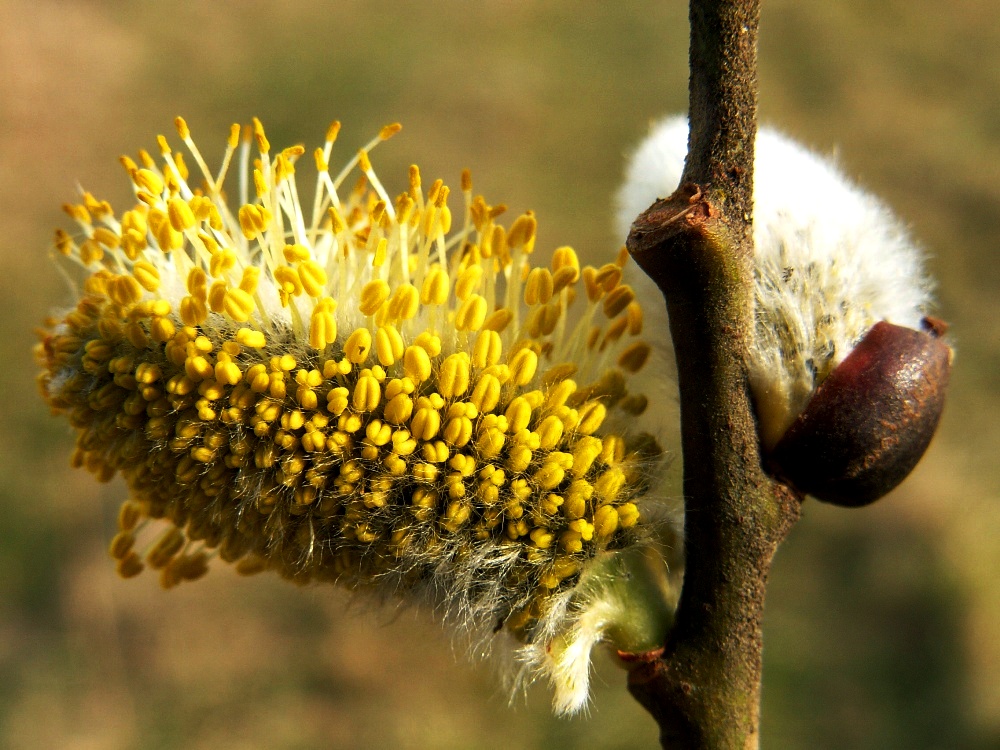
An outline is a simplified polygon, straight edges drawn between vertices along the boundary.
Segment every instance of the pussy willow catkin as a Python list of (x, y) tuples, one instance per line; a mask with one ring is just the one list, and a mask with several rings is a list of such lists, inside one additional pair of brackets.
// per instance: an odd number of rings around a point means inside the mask
[[(931, 281), (924, 266), (924, 254), (892, 211), (878, 198), (855, 185), (832, 163), (771, 128), (761, 127), (756, 140), (754, 174), (754, 269), (755, 327), (747, 363), (764, 447), (771, 450), (825, 379), (873, 326), (882, 320), (918, 330), (932, 306)], [(618, 198), (617, 230), (625, 237), (635, 217), (657, 199), (672, 194), (680, 182), (687, 148), (688, 124), (686, 116), (671, 116), (656, 124), (631, 157)], [(632, 276), (653, 330), (665, 326), (666, 309), (649, 278), (638, 272)], [(664, 339), (656, 339), (660, 346), (652, 354), (654, 370), (673, 357)]]
[(49, 320), (39, 348), (41, 394), (77, 431), (73, 462), (106, 481), (120, 473), (129, 489), (109, 551), (126, 578), (152, 567), (165, 587), (202, 576), (215, 555), (246, 573), (271, 570), (298, 582), (327, 581), (430, 602), (463, 625), (486, 631), (505, 629), (537, 654), (574, 617), (573, 590), (591, 560), (634, 543), (650, 469), (662, 452), (654, 439), (627, 431), (628, 420), (647, 406), (644, 396), (629, 391), (629, 376), (643, 367), (650, 349), (640, 338), (643, 312), (622, 277), (626, 254), (598, 268), (580, 267), (574, 250), (561, 246), (535, 266), (536, 219), (529, 211), (506, 226), (498, 221), (505, 210), (473, 194), (469, 173), (461, 174), (461, 209), (453, 222), (449, 188), (438, 179), (425, 190), (418, 167), (410, 167), (407, 190), (393, 198), (375, 175), (368, 152), (400, 129), (389, 125), (333, 175), (328, 164), (340, 124), (334, 123), (314, 155), (315, 197), (299, 198), (300, 145), (273, 153), (261, 125), (232, 128), (221, 167), (211, 171), (179, 117), (175, 126), (197, 170), (192, 176), (182, 155), (159, 136), (159, 157), (122, 158), (136, 201), (122, 214), (89, 194), (66, 209), (79, 231), (56, 233), (56, 261), (79, 279), (76, 306)]

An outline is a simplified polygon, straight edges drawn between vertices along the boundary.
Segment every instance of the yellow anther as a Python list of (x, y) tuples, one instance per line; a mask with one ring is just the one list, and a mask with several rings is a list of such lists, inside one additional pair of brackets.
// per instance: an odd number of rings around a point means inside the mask
[(461, 190), (466, 193), (472, 191), (472, 184), (471, 171), (468, 169), (463, 169), (461, 173), (460, 182)]
[(259, 284), (260, 269), (255, 266), (248, 266), (243, 271), (239, 286), (241, 290), (251, 295), (255, 293)]
[(164, 343), (171, 340), (174, 336), (176, 332), (176, 328), (173, 322), (169, 318), (163, 317), (155, 317), (152, 321), (150, 327), (150, 333), (154, 341)]
[(651, 351), (649, 345), (643, 342), (635, 342), (627, 347), (619, 356), (618, 361), (618, 365), (628, 372), (638, 372), (645, 364)]
[(627, 480), (625, 473), (617, 466), (613, 466), (602, 473), (594, 483), (595, 492), (603, 499), (610, 502), (618, 498)]
[(247, 328), (241, 328), (237, 331), (236, 340), (240, 345), (250, 348), (254, 348), (258, 349), (266, 346), (266, 338), (264, 333)]
[(510, 323), (513, 319), (513, 314), (508, 308), (499, 308), (489, 315), (483, 323), (483, 329), (489, 330), (497, 332), (502, 332)]
[(214, 376), (214, 369), (204, 356), (189, 356), (185, 361), (185, 373), (190, 380), (197, 382)]
[(607, 465), (613, 465), (621, 462), (624, 457), (625, 449), (625, 445), (623, 439), (616, 435), (607, 435), (602, 438), (603, 445), (600, 460)]
[(229, 149), (234, 149), (238, 148), (241, 131), (241, 126), (237, 123), (235, 123), (230, 126), (230, 131), (227, 140), (227, 145)]
[(430, 358), (427, 351), (421, 346), (415, 345), (411, 345), (405, 349), (404, 356), (404, 370), (407, 376), (418, 383), (423, 382), (429, 379), (432, 371)]
[(579, 418), (579, 422), (577, 426), (577, 431), (584, 435), (591, 435), (599, 429), (607, 414), (607, 410), (603, 403), (599, 401), (589, 401), (580, 407), (578, 414)]
[(641, 514), (635, 503), (628, 502), (616, 507), (618, 515), (619, 526), (625, 529), (633, 527), (638, 523)]
[(100, 244), (91, 240), (86, 240), (80, 247), (80, 260), (85, 265), (90, 265), (101, 261), (104, 256), (104, 251)]
[(180, 198), (176, 197), (170, 199), (167, 205), (170, 224), (175, 230), (180, 232), (193, 227), (196, 222), (195, 217), (188, 202)]
[(397, 329), (389, 324), (377, 329), (375, 339), (376, 354), (381, 365), (388, 367), (403, 357), (405, 349), (403, 340)]
[(522, 444), (516, 444), (510, 447), (506, 464), (512, 473), (519, 473), (525, 471), (529, 466), (533, 456), (532, 448)]
[(404, 283), (399, 286), (389, 303), (389, 318), (395, 320), (407, 320), (415, 317), (419, 309), (420, 297), (416, 287), (409, 283)]
[(165, 253), (181, 248), (184, 244), (184, 234), (174, 228), (167, 214), (157, 209), (150, 211), (148, 218), (149, 222), (149, 229), (155, 238), (160, 250)]
[(230, 248), (216, 251), (212, 256), (210, 260), (209, 269), (210, 274), (214, 277), (221, 277), (232, 269), (236, 265), (237, 259), (236, 253)]
[[(296, 372), (295, 381), (301, 385), (315, 388), (320, 386), (323, 382), (323, 375), (319, 370), (315, 369), (305, 370), (307, 369), (300, 369)], [(373, 374), (376, 380), (380, 380), (378, 376)]]
[(154, 196), (158, 196), (162, 194), (164, 189), (164, 184), (160, 176), (151, 170), (147, 169), (139, 169), (132, 174), (133, 181), (140, 189)]
[(402, 130), (402, 125), (396, 121), (396, 123), (392, 123), (385, 126), (380, 130), (379, 139), (383, 141), (387, 140)]
[(377, 380), (373, 377), (369, 375), (362, 375), (355, 385), (352, 398), (352, 406), (355, 411), (362, 412), (372, 411), (377, 408), (381, 397), (381, 389)]
[(349, 336), (344, 345), (344, 355), (348, 361), (354, 364), (360, 364), (366, 361), (369, 355), (372, 345), (372, 338), (371, 334), (367, 328), (362, 327), (357, 329)]
[(601, 455), (603, 448), (603, 444), (601, 440), (597, 438), (589, 436), (584, 436), (577, 440), (572, 449), (572, 455), (573, 459), (572, 470), (577, 477), (582, 477), (588, 472), (597, 458)]
[(190, 137), (190, 131), (188, 125), (183, 117), (177, 116), (174, 121), (175, 127), (181, 139), (187, 141)]
[(598, 301), (605, 292), (597, 280), (597, 270), (591, 266), (587, 266), (583, 268), (582, 274), (585, 290), (589, 301), (594, 302)]
[[(556, 249), (553, 253), (551, 265), (554, 273), (558, 272), (565, 268), (574, 269), (578, 274), (580, 267), (578, 257), (573, 248), (568, 246), (563, 246)], [(575, 277), (572, 281), (576, 281)]]
[(242, 233), (246, 239), (252, 239), (265, 231), (272, 218), (269, 211), (262, 206), (251, 204), (246, 204), (239, 209), (238, 213), (238, 217)]
[(455, 326), (458, 331), (478, 331), (485, 323), (488, 306), (486, 299), (480, 295), (474, 294), (461, 303), (456, 313), (455, 320)]
[(391, 440), (393, 429), (388, 425), (377, 419), (371, 421), (366, 428), (365, 432), (367, 440), (372, 444), (378, 446), (386, 445)]
[(552, 490), (561, 484), (565, 476), (565, 469), (554, 463), (545, 462), (535, 473), (533, 477), (534, 482), (543, 490)]
[(348, 406), (348, 399), (349, 393), (347, 387), (337, 387), (330, 390), (327, 395), (327, 410), (336, 416), (341, 415)]
[[(440, 471), (437, 466), (429, 463), (418, 463), (413, 466), (413, 475), (416, 479), (429, 482), (434, 481), (437, 477)], [(434, 496), (436, 500), (436, 494)]]
[(553, 515), (558, 512), (564, 501), (564, 499), (561, 495), (550, 493), (545, 496), (540, 502), (538, 508), (541, 513), (547, 515)]
[(262, 198), (263, 196), (267, 195), (267, 191), (271, 189), (264, 177), (264, 173), (257, 169), (253, 170), (253, 183), (254, 191), (257, 195), (258, 198)]
[(421, 289), (420, 302), (425, 305), (432, 304), (440, 305), (446, 303), (449, 292), (450, 281), (447, 273), (440, 265), (435, 263), (430, 268), (425, 278)]
[(635, 297), (633, 290), (627, 285), (618, 285), (611, 289), (604, 301), (603, 308), (605, 315), (609, 318), (614, 318), (624, 311), (634, 301)]
[(347, 224), (336, 207), (330, 207), (328, 210), (328, 215), (330, 219), (332, 232), (335, 234), (340, 234), (348, 229)]
[(265, 135), (262, 123), (257, 117), (253, 117), (252, 120), (253, 136), (256, 142), (257, 146), (261, 153), (265, 154), (269, 152), (270, 148), (269, 144)]
[(335, 314), (336, 301), (329, 297), (325, 297), (316, 304), (310, 318), (310, 329), (309, 336), (310, 346), (315, 349), (322, 349), (336, 341), (337, 325)]
[(360, 312), (365, 315), (374, 315), (390, 296), (390, 288), (387, 282), (381, 279), (375, 279), (366, 283), (361, 290), (359, 306)]
[(438, 376), (438, 392), (446, 399), (458, 397), (465, 393), (469, 386), (470, 378), (470, 364), (468, 355), (464, 352), (450, 355), (441, 363)]
[(298, 263), (311, 257), (309, 249), (300, 244), (287, 244), (283, 246), (282, 254), (288, 264)]
[(457, 417), (465, 417), (469, 419), (474, 419), (478, 416), (478, 412), (474, 404), (470, 402), (455, 402), (448, 406), (447, 413), (448, 418)]
[[(440, 179), (435, 181), (428, 193), (428, 200), (433, 202), (436, 207), (441, 208), (445, 208), (450, 191), (450, 188), (443, 184)], [(446, 234), (448, 229), (442, 229)]]
[(490, 330), (483, 330), (478, 335), (473, 348), (472, 359), (472, 365), (479, 369), (490, 367), (496, 364), (499, 360), (502, 353), (502, 341), (500, 336), (496, 331)]
[(118, 248), (121, 243), (121, 238), (117, 233), (106, 227), (98, 227), (93, 230), (92, 239), (107, 248), (113, 250)]
[(294, 356), (288, 354), (284, 354), (279, 357), (272, 357), (270, 363), (272, 371), (290, 372), (297, 367), (297, 362)]
[(294, 175), (294, 171), (293, 159), (298, 157), (304, 151), (301, 146), (284, 149), (276, 160), (275, 173), (275, 180), (278, 182), (291, 179)]
[(224, 312), (225, 299), (225, 295), (229, 285), (224, 280), (220, 280), (213, 283), (209, 289), (208, 296), (208, 300), (209, 306), (213, 312), (221, 313)]
[(476, 441), (476, 446), (481, 457), (485, 459), (490, 459), (499, 455), (506, 441), (503, 429), (507, 424), (484, 424), (480, 429)]
[(499, 402), (501, 394), (501, 384), (497, 377), (491, 374), (487, 373), (479, 377), (471, 395), (470, 400), (481, 413), (491, 412), (496, 407)]
[(573, 480), (564, 494), (564, 502), (562, 508), (563, 513), (568, 520), (574, 520), (583, 518), (587, 511), (587, 504), (593, 495), (594, 490), (591, 484), (582, 479)]
[(552, 450), (557, 446), (562, 438), (564, 427), (562, 421), (554, 415), (550, 415), (541, 421), (536, 428), (540, 441), (540, 448), (544, 450)]
[(398, 393), (386, 405), (384, 411), (385, 418), (390, 422), (397, 425), (402, 424), (409, 420), (413, 411), (413, 401), (409, 396), (403, 393)]
[(122, 275), (112, 278), (108, 283), (107, 291), (109, 295), (114, 302), (124, 306), (133, 305), (141, 299), (143, 292), (143, 288), (138, 280), (133, 276)]
[(249, 320), (255, 308), (255, 303), (252, 296), (240, 288), (231, 288), (226, 291), (223, 302), (223, 309), (235, 322), (245, 322)]
[(144, 362), (138, 365), (135, 372), (135, 378), (138, 383), (145, 384), (150, 384), (159, 381), (162, 376), (161, 368), (158, 365)]
[(559, 534), (559, 548), (571, 554), (581, 552), (583, 548), (583, 543), (582, 536), (579, 531), (568, 529)]
[(310, 258), (299, 263), (298, 268), (298, 274), (303, 288), (306, 294), (311, 297), (316, 298), (320, 297), (326, 289), (327, 279), (326, 271)]
[(529, 537), (538, 549), (546, 549), (550, 547), (554, 540), (554, 534), (544, 527), (537, 527), (530, 532)]
[(432, 408), (426, 407), (418, 408), (414, 415), (410, 425), (412, 433), (416, 438), (424, 441), (428, 441), (434, 438), (440, 430), (441, 417), (438, 411)]
[(425, 461), (433, 463), (442, 463), (449, 457), (449, 448), (441, 439), (433, 442), (428, 442), (423, 445), (421, 450), (421, 454)]
[(584, 518), (582, 518), (569, 522), (568, 526), (570, 529), (579, 533), (583, 541), (590, 541), (593, 537), (594, 528), (593, 524)]
[(429, 357), (434, 358), (441, 354), (442, 344), (440, 337), (428, 331), (424, 331), (423, 333), (419, 334), (414, 341), (414, 345), (422, 347), (427, 352)]
[[(415, 391), (416, 385), (414, 381), (408, 377), (402, 378), (395, 378), (390, 381), (386, 387), (386, 399), (393, 399), (397, 394), (402, 393), (409, 395)], [(443, 400), (438, 396), (440, 400), (440, 404), (436, 404), (433, 408), (440, 408), (443, 404)], [(427, 403), (431, 403), (429, 399)]]
[(605, 293), (610, 293), (621, 283), (622, 277), (622, 267), (613, 263), (608, 263), (597, 269), (594, 278), (595, 283), (599, 285)]
[(617, 529), (619, 524), (619, 518), (617, 510), (612, 505), (605, 505), (600, 507), (595, 511), (594, 518), (594, 535), (596, 539), (603, 541), (609, 539)]
[(287, 306), (289, 298), (300, 295), (303, 290), (299, 276), (296, 270), (288, 266), (280, 266), (275, 269), (273, 274), (276, 285), (278, 286), (281, 297), (282, 306)]
[(478, 290), (483, 274), (483, 265), (475, 264), (467, 267), (460, 273), (455, 286), (456, 297), (461, 301), (465, 300), (472, 294)]
[(522, 386), (527, 385), (534, 377), (537, 369), (538, 361), (538, 357), (536, 353), (528, 348), (523, 348), (518, 351), (510, 358), (509, 363), (511, 374), (511, 380), (515, 385)]
[(547, 303), (552, 296), (553, 292), (553, 278), (548, 269), (537, 267), (530, 271), (526, 282), (524, 294), (524, 300), (527, 305), (535, 305), (541, 303)]
[(325, 141), (331, 144), (335, 142), (341, 128), (341, 121), (334, 120), (330, 124), (327, 129), (325, 136)]
[(70, 255), (74, 247), (73, 240), (65, 230), (57, 229), (55, 232), (55, 244), (59, 252), (64, 255)]
[(516, 434), (527, 428), (531, 418), (532, 410), (528, 400), (523, 396), (517, 396), (511, 401), (506, 410), (505, 414), (508, 424), (508, 428), (507, 432), (510, 434)]
[(523, 248), (524, 253), (530, 253), (533, 251), (535, 236), (537, 229), (537, 222), (532, 211), (528, 211), (513, 222), (507, 234), (507, 243), (510, 248)]
[(207, 277), (202, 269), (195, 267), (189, 272), (187, 280), (187, 289), (192, 296), (199, 297), (204, 299), (206, 295)]
[(226, 362), (222, 361), (218, 361), (215, 366), (215, 380), (222, 385), (227, 386), (235, 385), (240, 382), (242, 378), (242, 374), (238, 365), (231, 361)]
[(638, 335), (642, 332), (643, 324), (643, 314), (642, 309), (638, 302), (631, 302), (626, 309), (628, 325), (628, 331), (630, 335)]
[(444, 428), (443, 437), (445, 442), (450, 445), (461, 448), (468, 444), (472, 437), (473, 427), (471, 419), (463, 416), (450, 418)]

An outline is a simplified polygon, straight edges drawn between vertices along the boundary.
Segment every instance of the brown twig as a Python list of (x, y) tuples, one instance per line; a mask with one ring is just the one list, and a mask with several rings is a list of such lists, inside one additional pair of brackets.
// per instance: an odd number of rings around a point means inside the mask
[(691, 134), (683, 184), (673, 196), (657, 202), (634, 222), (628, 243), (631, 254), (665, 294), (679, 378), (684, 473), (686, 569), (677, 618), (661, 658), (632, 670), (629, 689), (659, 723), (664, 748), (753, 748), (758, 746), (762, 635), (761, 624), (767, 575), (775, 549), (798, 518), (800, 498), (764, 474), (745, 365), (752, 328), (752, 206), (753, 150), (756, 128), (756, 47), (760, 0), (691, 0), (690, 105)]

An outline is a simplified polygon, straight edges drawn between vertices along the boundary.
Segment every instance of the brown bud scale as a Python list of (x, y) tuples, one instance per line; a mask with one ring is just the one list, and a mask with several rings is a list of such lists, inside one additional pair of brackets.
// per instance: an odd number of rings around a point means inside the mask
[(942, 413), (951, 368), (952, 350), (931, 330), (927, 333), (883, 322), (877, 323), (817, 390), (807, 406), (778, 443), (768, 460), (772, 472), (801, 491), (833, 504), (857, 508), (873, 502), (898, 485), (911, 472), (928, 447)]

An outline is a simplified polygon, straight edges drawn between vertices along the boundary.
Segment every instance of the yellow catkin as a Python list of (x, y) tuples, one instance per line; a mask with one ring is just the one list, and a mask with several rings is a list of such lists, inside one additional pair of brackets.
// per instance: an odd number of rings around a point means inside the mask
[[(175, 129), (191, 151), (192, 175), (165, 137), (152, 154), (124, 160), (137, 199), (117, 222), (108, 204), (88, 195), (65, 210), (84, 232), (55, 234), (60, 261), (79, 263), (85, 277), (76, 306), (48, 324), (38, 347), (41, 391), (53, 410), (67, 416), (78, 436), (72, 462), (105, 482), (120, 473), (129, 489), (109, 550), (122, 577), (153, 568), (166, 588), (203, 576), (213, 555), (247, 574), (269, 569), (295, 581), (340, 581), (352, 586), (387, 584), (403, 594), (417, 581), (429, 581), (463, 560), (511, 559), (511, 565), (452, 575), (440, 590), (501, 575), (496, 585), (513, 593), (503, 601), (534, 602), (516, 611), (502, 602), (488, 617), (528, 640), (550, 597), (571, 590), (589, 559), (632, 542), (658, 448), (653, 442), (609, 430), (646, 406), (645, 396), (633, 393), (627, 377), (644, 366), (650, 350), (640, 339), (643, 313), (617, 262), (582, 270), (574, 250), (563, 246), (546, 259), (535, 251), (538, 220), (529, 212), (501, 225), (504, 208), (473, 195), (471, 176), (463, 175), (458, 200), (469, 212), (452, 220), (448, 186), (438, 180), (426, 190), (414, 166), (406, 193), (395, 200), (385, 193), (371, 163), (373, 147), (399, 129), (391, 125), (356, 155), (362, 179), (355, 184), (329, 169), (338, 123), (313, 155), (321, 173), (314, 217), (297, 200), (301, 146), (272, 153), (261, 122), (229, 130), (222, 171), (206, 174), (186, 123), (178, 118)], [(245, 205), (226, 205), (224, 196), (239, 194), (229, 163), (254, 187)]]

